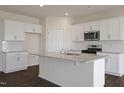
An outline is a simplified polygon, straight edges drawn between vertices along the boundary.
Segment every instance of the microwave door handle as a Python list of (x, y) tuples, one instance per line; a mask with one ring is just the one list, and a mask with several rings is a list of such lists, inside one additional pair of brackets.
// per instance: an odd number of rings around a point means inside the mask
[(96, 33), (94, 33), (94, 39), (96, 39)]

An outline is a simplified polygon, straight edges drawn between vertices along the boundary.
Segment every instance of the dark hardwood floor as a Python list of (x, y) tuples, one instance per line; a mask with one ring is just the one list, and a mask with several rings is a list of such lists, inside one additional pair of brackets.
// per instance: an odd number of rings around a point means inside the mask
[[(5, 73), (0, 72), (0, 87), (60, 87), (57, 85), (52, 83), (41, 78), (38, 78), (38, 72), (39, 74), (38, 69), (39, 69), (38, 66), (32, 66), (34, 67), (29, 67), (27, 70), (15, 72), (13, 73), (3, 74)], [(106, 78), (105, 83), (105, 87), (124, 87), (124, 76), (120, 77), (113, 76), (109, 75), (106, 75), (105, 78)]]
[(5, 74), (1, 72), (0, 75), (0, 87), (57, 87), (59, 86), (52, 83), (41, 78), (38, 78), (39, 68), (38, 66), (33, 66), (31, 67), (30, 67), (26, 70), (16, 72), (12, 73)]

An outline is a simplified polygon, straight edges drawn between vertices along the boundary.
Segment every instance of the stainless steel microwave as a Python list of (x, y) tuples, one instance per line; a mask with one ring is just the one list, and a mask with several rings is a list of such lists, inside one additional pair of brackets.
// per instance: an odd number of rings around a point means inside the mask
[(99, 41), (100, 39), (100, 31), (87, 31), (89, 32), (84, 32), (84, 40), (87, 41)]

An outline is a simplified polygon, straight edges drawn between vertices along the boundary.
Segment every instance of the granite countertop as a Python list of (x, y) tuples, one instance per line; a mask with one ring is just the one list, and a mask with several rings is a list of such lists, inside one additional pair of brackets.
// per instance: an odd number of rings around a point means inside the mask
[(3, 52), (3, 51), (0, 53), (10, 53), (21, 52), (29, 52), (25, 50), (23, 51), (13, 51)]
[(117, 54), (123, 54), (124, 52), (119, 52), (107, 51), (103, 51), (100, 53), (106, 53)]
[(34, 53), (30, 53), (28, 54), (33, 55), (40, 56), (40, 54)]
[(107, 57), (108, 56), (100, 56), (93, 54), (89, 54), (83, 53), (79, 55), (70, 55), (62, 54), (54, 52), (55, 53), (48, 53), (44, 56), (45, 55), (41, 55), (45, 57), (57, 58), (65, 60), (73, 61), (78, 62), (86, 62), (95, 60)]

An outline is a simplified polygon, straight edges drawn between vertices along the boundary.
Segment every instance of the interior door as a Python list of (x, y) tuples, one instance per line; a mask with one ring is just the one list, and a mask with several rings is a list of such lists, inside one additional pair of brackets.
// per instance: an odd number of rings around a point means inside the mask
[(60, 52), (60, 51), (63, 47), (64, 34), (64, 30), (59, 29), (61, 30), (55, 30), (57, 29), (53, 30), (49, 29), (48, 32), (48, 52)]

